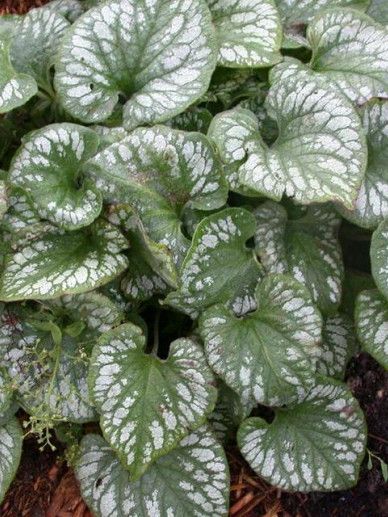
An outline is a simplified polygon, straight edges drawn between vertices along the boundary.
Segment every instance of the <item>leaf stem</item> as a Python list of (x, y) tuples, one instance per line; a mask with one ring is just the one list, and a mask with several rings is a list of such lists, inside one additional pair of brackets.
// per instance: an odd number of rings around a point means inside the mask
[(159, 331), (160, 313), (161, 313), (160, 309), (158, 309), (155, 316), (153, 332), (153, 345), (151, 353), (152, 355), (157, 356), (157, 354), (159, 346)]

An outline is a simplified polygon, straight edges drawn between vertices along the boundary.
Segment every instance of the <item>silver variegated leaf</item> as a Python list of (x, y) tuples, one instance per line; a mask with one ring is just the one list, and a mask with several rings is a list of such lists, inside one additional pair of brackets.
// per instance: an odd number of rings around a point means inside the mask
[(253, 235), (255, 228), (254, 216), (245, 209), (237, 208), (228, 208), (202, 219), (197, 226), (192, 240), (192, 244), (181, 267), (179, 289), (167, 296), (166, 303), (192, 314), (202, 310), (216, 303), (230, 303), (235, 313), (242, 314), (255, 307), (254, 290), (262, 275), (262, 269), (256, 260), (252, 250), (247, 248), (245, 243)]
[(376, 360), (388, 370), (388, 303), (378, 290), (367, 290), (361, 292), (356, 299), (355, 314), (356, 328), (358, 337), (362, 345), (362, 348), (375, 358)]
[(388, 301), (388, 217), (378, 225), (378, 227), (373, 234), (370, 249), (372, 274), (377, 287)]
[(17, 420), (18, 419), (12, 417), (8, 422), (0, 427), (0, 502), (2, 502), (7, 491), (16, 473), (21, 458), (23, 435), (20, 425)]
[(367, 10), (367, 14), (377, 21), (379, 23), (386, 25), (388, 25), (388, 3), (384, 0), (371, 0), (369, 6)]
[(368, 152), (368, 161), (365, 176), (357, 197), (354, 208), (350, 210), (339, 207), (340, 212), (345, 218), (361, 227), (368, 228), (375, 228), (388, 214), (388, 102), (374, 99), (363, 106), (360, 111), (365, 131), (367, 136)]
[(256, 310), (242, 317), (236, 317), (230, 309), (221, 304), (212, 306), (203, 313), (200, 319), (200, 333), (203, 340), (208, 361), (213, 370), (234, 390), (240, 395), (245, 402), (252, 400), (265, 405), (279, 406), (296, 402), (303, 398), (313, 385), (317, 360), (321, 353), (319, 345), (321, 340), (322, 320), (306, 288), (287, 275), (269, 275), (263, 279), (256, 289)]
[(64, 17), (72, 23), (84, 12), (84, 8), (82, 4), (86, 3), (79, 0), (53, 0), (46, 4), (42, 8), (48, 9), (54, 12), (58, 13)]
[(206, 134), (208, 130), (210, 123), (212, 119), (212, 114), (208, 109), (201, 107), (193, 107), (180, 114), (166, 122), (166, 126), (167, 125), (175, 129), (187, 131), (193, 131), (200, 132)]
[(282, 29), (278, 12), (272, 0), (207, 0), (218, 35), (220, 47), (218, 57), (218, 64), (222, 66), (237, 67), (270, 67), (282, 60), (280, 49), (282, 38)]
[(5, 182), (1, 180), (0, 181), (0, 220), (2, 219), (4, 215), (8, 208), (8, 195)]
[(90, 180), (81, 181), (81, 170), (82, 164), (97, 152), (99, 138), (94, 131), (83, 126), (67, 123), (49, 125), (33, 132), (24, 138), (21, 146), (11, 162), (9, 180), (14, 185), (20, 187), (30, 195), (35, 209), (40, 216), (65, 229), (72, 230), (89, 225), (99, 215), (102, 205), (102, 197), (100, 192)]
[(219, 114), (213, 119), (209, 129), (209, 135), (216, 144), (226, 168), (226, 173), (232, 190), (246, 189), (274, 200), (280, 200), (284, 194), (303, 204), (336, 200), (348, 208), (352, 207), (365, 172), (367, 152), (365, 138), (359, 117), (352, 106), (341, 94), (329, 90), (313, 80), (304, 80), (295, 75), (283, 80), (276, 80), (270, 89), (265, 104), (268, 114), (277, 121), (279, 133), (275, 142), (269, 148), (264, 142), (259, 132), (259, 121), (250, 111), (238, 108)]
[(204, 353), (200, 346), (190, 339), (179, 339), (171, 343), (168, 358), (162, 361), (154, 354), (145, 354), (145, 336), (140, 328), (128, 322), (102, 335), (93, 351), (89, 375), (89, 382), (94, 400), (101, 415), (100, 425), (107, 440), (127, 466), (133, 480), (140, 478), (150, 464), (176, 447), (182, 438), (205, 421), (206, 415), (212, 411), (216, 402), (217, 392), (213, 385), (214, 381), (213, 374), (207, 365)]
[(291, 408), (277, 410), (274, 421), (270, 424), (260, 418), (250, 418), (243, 422), (238, 432), (238, 442), (243, 455), (253, 469), (270, 483), (288, 491), (331, 491), (349, 488), (357, 482), (359, 469), (365, 452), (366, 434), (366, 426), (363, 414), (356, 400), (343, 383), (318, 376), (316, 386), (311, 390), (303, 402)]
[(0, 299), (4, 301), (11, 301), (29, 299), (47, 299), (54, 298), (67, 294), (75, 294), (91, 290), (106, 283), (120, 274), (127, 266), (127, 259), (120, 252), (128, 246), (127, 241), (115, 227), (98, 220), (94, 225), (85, 230), (80, 230), (65, 234), (49, 233), (29, 243), (16, 252), (5, 257), (4, 269), (0, 283)]
[(106, 120), (112, 113), (121, 95), (125, 98), (124, 121), (127, 128), (132, 129), (139, 125), (165, 121), (183, 111), (205, 93), (216, 63), (217, 51), (214, 28), (211, 22), (211, 16), (204, 0), (113, 0), (90, 9), (74, 23), (67, 33), (59, 54), (55, 82), (61, 101), (68, 112), (84, 122), (97, 122)]
[(267, 201), (255, 210), (257, 225), (255, 236), (255, 244), (257, 253), (267, 273), (288, 273), (292, 275), (309, 289), (313, 300), (323, 313), (333, 313), (338, 308), (341, 298), (344, 271), (341, 248), (338, 238), (338, 232), (341, 220), (332, 207), (325, 205), (314, 205), (308, 208), (304, 215), (297, 219), (289, 217), (284, 207), (271, 201)]
[(75, 469), (83, 497), (96, 517), (172, 517), (226, 517), (228, 510), (229, 484), (229, 474), (226, 458), (223, 450), (210, 431), (206, 427), (202, 427), (182, 440), (177, 448), (159, 460), (137, 481), (132, 481), (129, 473), (122, 465), (101, 436), (90, 434), (84, 437), (81, 443), (80, 455)]

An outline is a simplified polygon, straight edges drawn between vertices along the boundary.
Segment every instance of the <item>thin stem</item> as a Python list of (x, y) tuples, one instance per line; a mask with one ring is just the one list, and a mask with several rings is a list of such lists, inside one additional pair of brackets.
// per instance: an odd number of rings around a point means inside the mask
[(153, 346), (152, 351), (151, 353), (156, 356), (158, 351), (159, 345), (159, 331), (160, 313), (161, 313), (160, 309), (158, 309), (155, 316), (153, 332)]

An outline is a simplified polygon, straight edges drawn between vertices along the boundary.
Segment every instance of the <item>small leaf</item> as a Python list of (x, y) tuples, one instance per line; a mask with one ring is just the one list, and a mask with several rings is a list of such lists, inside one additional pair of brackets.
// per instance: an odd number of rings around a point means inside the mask
[(255, 235), (255, 242), (257, 253), (267, 273), (289, 273), (309, 289), (313, 300), (323, 313), (332, 313), (336, 311), (341, 300), (342, 284), (344, 269), (342, 259), (342, 253), (338, 237), (338, 232), (341, 220), (331, 206), (319, 205), (311, 206), (300, 218), (291, 218), (282, 206), (272, 202), (268, 201), (256, 208), (255, 215), (258, 224)]
[(102, 205), (102, 199), (99, 190), (89, 181), (79, 182), (82, 164), (97, 152), (98, 138), (95, 132), (90, 129), (78, 125), (67, 123), (50, 125), (31, 133), (24, 139), (21, 147), (12, 160), (9, 178), (12, 184), (23, 188), (30, 196), (39, 215), (64, 228), (70, 230), (89, 225), (99, 215)]
[(220, 46), (218, 57), (218, 64), (222, 66), (241, 67), (269, 67), (282, 60), (280, 49), (282, 37), (282, 31), (280, 19), (276, 8), (272, 0), (207, 0), (218, 35)]
[(388, 482), (388, 466), (381, 458), (380, 460), (380, 464), (381, 470), (383, 477), (384, 481), (387, 482)]
[(89, 376), (89, 382), (95, 402), (101, 414), (100, 425), (106, 438), (126, 465), (133, 479), (138, 479), (145, 471), (150, 464), (173, 449), (184, 436), (204, 422), (206, 415), (213, 410), (217, 394), (213, 384), (213, 375), (207, 364), (201, 347), (189, 339), (178, 339), (171, 344), (168, 358), (162, 361), (157, 356), (145, 354), (145, 338), (140, 328), (128, 323), (102, 335), (93, 351)]
[(213, 370), (234, 390), (241, 396), (244, 402), (252, 400), (265, 405), (278, 406), (298, 401), (306, 394), (313, 385), (317, 359), (320, 355), (320, 346), (322, 321), (319, 313), (314, 306), (307, 290), (300, 283), (285, 275), (270, 275), (262, 280), (256, 291), (256, 301), (257, 309), (241, 318), (235, 316), (232, 311), (223, 305), (215, 305), (204, 312), (200, 319), (200, 332), (205, 344), (205, 349), (208, 361)]
[(228, 208), (202, 219), (196, 228), (190, 248), (181, 267), (180, 276), (180, 283), (178, 291), (169, 294), (166, 299), (166, 303), (175, 307), (179, 310), (200, 311), (216, 303), (230, 302), (235, 312), (241, 314), (255, 308), (254, 291), (256, 285), (262, 276), (262, 269), (255, 259), (252, 251), (245, 246), (246, 241), (254, 234), (255, 222), (253, 215), (246, 210), (239, 208)]
[(388, 217), (378, 225), (378, 227), (373, 234), (371, 244), (370, 254), (371, 256), (371, 266), (373, 278), (377, 287), (388, 301)]
[(356, 330), (363, 349), (370, 354), (382, 365), (388, 370), (388, 303), (386, 299), (376, 290), (367, 290), (360, 293), (356, 299), (355, 314)]
[(367, 466), (368, 470), (372, 470), (373, 466), (373, 463), (371, 453), (370, 455), (368, 450), (368, 459)]
[(176, 449), (160, 459), (136, 482), (131, 481), (129, 473), (122, 465), (101, 436), (90, 434), (85, 436), (81, 443), (80, 455), (75, 469), (84, 499), (96, 517), (126, 517), (130, 515), (138, 517), (162, 516), (187, 517), (191, 516), (212, 517), (224, 517), (228, 512), (229, 480), (228, 466), (224, 452), (207, 427), (202, 427), (184, 439)]
[(250, 111), (238, 108), (216, 115), (211, 123), (208, 134), (217, 146), (222, 160), (226, 167), (226, 173), (232, 190), (248, 189), (250, 195), (254, 193), (279, 201), (284, 194), (298, 202), (305, 204), (335, 200), (349, 208), (352, 207), (363, 178), (366, 164), (367, 150), (362, 127), (358, 115), (342, 95), (327, 89), (311, 79), (307, 81), (294, 74), (294, 76), (273, 82), (266, 99), (265, 106), (269, 113), (277, 122), (279, 133), (275, 142), (269, 148), (260, 137), (258, 120)]
[(27, 244), (14, 254), (6, 256), (3, 275), (1, 280), (0, 299), (4, 301), (11, 301), (29, 299), (47, 299), (54, 298), (67, 294), (81, 293), (95, 288), (107, 282), (121, 273), (127, 267), (127, 259), (119, 252), (127, 246), (127, 242), (117, 229), (110, 225), (98, 220), (94, 225), (86, 230), (81, 230), (65, 234), (49, 233), (38, 239)]
[(11, 418), (8, 423), (0, 427), (0, 503), (2, 502), (7, 491), (15, 475), (18, 468), (21, 456), (23, 436), (20, 426), (16, 418)]
[(365, 451), (366, 435), (366, 426), (363, 414), (357, 402), (343, 383), (322, 377), (301, 404), (288, 409), (279, 409), (271, 425), (261, 418), (251, 418), (243, 422), (238, 432), (238, 442), (243, 455), (254, 470), (270, 483), (285, 490), (306, 492), (315, 491), (331, 491), (350, 488), (357, 482), (359, 470)]
[(165, 124), (175, 129), (187, 131), (193, 131), (200, 132), (206, 134), (212, 119), (212, 115), (210, 111), (205, 108), (199, 107), (192, 107), (184, 112), (169, 120)]
[(68, 31), (60, 50), (56, 70), (55, 84), (64, 107), (70, 114), (87, 123), (104, 121), (112, 114), (121, 94), (127, 102), (124, 106), (124, 124), (128, 130), (137, 126), (165, 121), (183, 111), (206, 91), (216, 62), (216, 48), (215, 33), (208, 8), (203, 0), (157, 0), (150, 2), (131, 0), (113, 0), (106, 4), (99, 5), (82, 15)]

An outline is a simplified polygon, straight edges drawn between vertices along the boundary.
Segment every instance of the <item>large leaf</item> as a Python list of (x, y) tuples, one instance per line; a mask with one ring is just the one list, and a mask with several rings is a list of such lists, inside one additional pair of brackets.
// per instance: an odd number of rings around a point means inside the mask
[(64, 17), (71, 22), (73, 22), (84, 12), (84, 8), (82, 4), (84, 4), (87, 2), (82, 2), (79, 0), (52, 0), (47, 4), (45, 4), (43, 8), (48, 9), (52, 11), (60, 14)]
[(199, 345), (188, 339), (178, 339), (171, 344), (168, 359), (162, 360), (155, 355), (145, 353), (145, 338), (140, 328), (129, 323), (104, 334), (99, 340), (93, 351), (89, 376), (89, 380), (94, 400), (101, 414), (100, 424), (106, 438), (122, 460), (128, 467), (132, 479), (138, 479), (152, 462), (172, 450), (184, 436), (204, 422), (206, 415), (213, 410), (217, 394), (212, 373), (207, 365), (203, 351)]
[(350, 100), (362, 103), (373, 97), (388, 97), (388, 31), (366, 15), (351, 9), (333, 9), (316, 16), (308, 27), (306, 34), (312, 50), (310, 66), (317, 76), (317, 80), (323, 81), (344, 93)]
[(95, 288), (107, 282), (121, 273), (127, 267), (127, 259), (119, 252), (127, 246), (127, 242), (116, 228), (102, 221), (98, 221), (92, 226), (87, 229), (64, 234), (49, 233), (36, 240), (29, 243), (12, 255), (7, 255), (5, 259), (4, 270), (0, 286), (0, 300), (9, 301), (27, 299), (44, 299), (55, 298), (65, 294), (81, 293)]
[(86, 166), (86, 171), (96, 179), (98, 186), (108, 192), (110, 196), (129, 204), (134, 208), (139, 215), (148, 234), (154, 241), (167, 245), (173, 254), (175, 261), (180, 263), (190, 243), (181, 230), (180, 213), (186, 204), (194, 208), (210, 210), (220, 207), (226, 202), (227, 190), (222, 174), (219, 161), (206, 137), (199, 133), (187, 133), (162, 126), (152, 128), (139, 128), (118, 143), (113, 144), (91, 159)]
[(281, 205), (268, 201), (261, 205), (255, 212), (257, 227), (255, 235), (255, 243), (257, 252), (266, 271), (270, 273), (287, 273), (291, 274), (308, 288), (314, 301), (323, 313), (331, 313), (335, 311), (341, 300), (343, 273), (342, 255), (338, 235), (340, 219), (331, 207), (323, 205), (316, 205), (309, 207), (305, 214), (298, 218), (288, 216), (287, 211)]
[(260, 418), (251, 418), (242, 423), (238, 433), (238, 441), (242, 454), (257, 473), (272, 484), (289, 491), (331, 491), (348, 488), (357, 483), (359, 468), (365, 452), (366, 426), (363, 414), (357, 402), (343, 384), (323, 377), (311, 391), (302, 403), (289, 409), (277, 409), (274, 421), (270, 424)]
[(363, 348), (388, 370), (388, 301), (380, 294), (378, 290), (366, 290), (359, 294), (356, 301), (355, 314), (356, 327), (358, 336)]
[(371, 253), (371, 260), (372, 274), (377, 287), (388, 301), (388, 218), (386, 218), (378, 227), (373, 234), (371, 244), (370, 255)]
[(255, 221), (253, 215), (246, 210), (239, 208), (229, 208), (204, 218), (197, 226), (193, 237), (192, 244), (181, 267), (179, 290), (166, 298), (166, 302), (174, 306), (179, 310), (200, 311), (216, 303), (230, 302), (235, 312), (241, 314), (255, 307), (254, 292), (255, 287), (262, 275), (262, 269), (255, 259), (253, 252), (245, 246), (246, 241), (253, 236), (255, 228)]
[(9, 422), (0, 427), (0, 501), (1, 503), (16, 473), (20, 461), (22, 449), (23, 434), (19, 424), (16, 418), (11, 418)]
[(322, 86), (311, 79), (305, 81), (295, 75), (289, 78), (275, 81), (269, 91), (265, 105), (271, 116), (277, 121), (279, 132), (278, 137), (271, 147), (266, 146), (260, 135), (258, 119), (250, 111), (238, 108), (216, 115), (209, 128), (209, 135), (215, 142), (225, 165), (230, 185), (233, 190), (247, 189), (257, 195), (263, 195), (275, 200), (280, 200), (284, 194), (303, 204), (335, 200), (351, 209), (363, 178), (366, 164), (367, 149), (361, 123), (357, 114), (343, 96)]
[(213, 370), (246, 401), (253, 400), (266, 405), (279, 406), (300, 400), (314, 384), (314, 377), (317, 359), (320, 355), (320, 346), (322, 321), (319, 313), (313, 304), (307, 290), (300, 283), (285, 275), (271, 275), (264, 278), (257, 288), (256, 293), (257, 309), (241, 318), (237, 317), (225, 305), (219, 304), (209, 308), (202, 315), (200, 321), (200, 332), (205, 344), (206, 355)]
[(34, 79), (29, 75), (22, 73), (17, 73), (11, 64), (9, 56), (9, 40), (3, 37), (0, 32), (0, 114), (5, 113), (25, 104), (31, 97), (37, 93), (37, 85)]
[(127, 128), (164, 121), (183, 111), (203, 94), (207, 89), (217, 58), (215, 32), (211, 22), (211, 16), (204, 0), (156, 0), (151, 2), (144, 0), (113, 0), (92, 9), (79, 18), (66, 34), (58, 59), (55, 83), (61, 100), (66, 110), (75, 117), (85, 122), (97, 122), (106, 120), (111, 114), (121, 95), (127, 101), (124, 107), (124, 120)]
[(367, 137), (368, 151), (368, 160), (365, 177), (357, 197), (355, 204), (354, 209), (350, 211), (343, 208), (339, 210), (348, 220), (356, 224), (365, 228), (375, 228), (388, 214), (388, 102), (374, 99), (364, 105), (360, 111)]
[(224, 451), (207, 428), (202, 427), (181, 441), (179, 447), (159, 460), (136, 482), (132, 481), (129, 474), (106, 443), (100, 436), (91, 434), (84, 437), (81, 443), (80, 455), (75, 469), (83, 497), (96, 517), (128, 517), (129, 515), (139, 517), (195, 517), (223, 517), (227, 515), (229, 491), (229, 473)]
[(206, 0), (211, 10), (214, 23), (217, 29), (220, 46), (217, 63), (223, 66), (240, 67), (269, 67), (280, 61), (282, 57), (279, 51), (281, 46), (282, 32), (280, 19), (276, 8), (272, 0)]
[(85, 127), (68, 123), (50, 125), (31, 133), (23, 139), (22, 145), (12, 160), (9, 178), (12, 184), (23, 188), (30, 196), (39, 215), (63, 228), (71, 230), (88, 225), (99, 215), (102, 205), (102, 198), (99, 191), (91, 181), (81, 181), (81, 165), (98, 151), (98, 137), (94, 131)]
[(18, 20), (10, 50), (10, 56), (12, 64), (17, 71), (23, 73), (28, 74), (34, 78), (39, 86), (48, 92), (52, 92), (50, 69), (54, 62), (54, 58), (61, 40), (63, 36), (70, 24), (64, 17), (53, 10), (43, 9), (33, 9)]
[(385, 25), (388, 25), (388, 3), (384, 0), (371, 0), (367, 12), (367, 14), (373, 18), (378, 22)]

